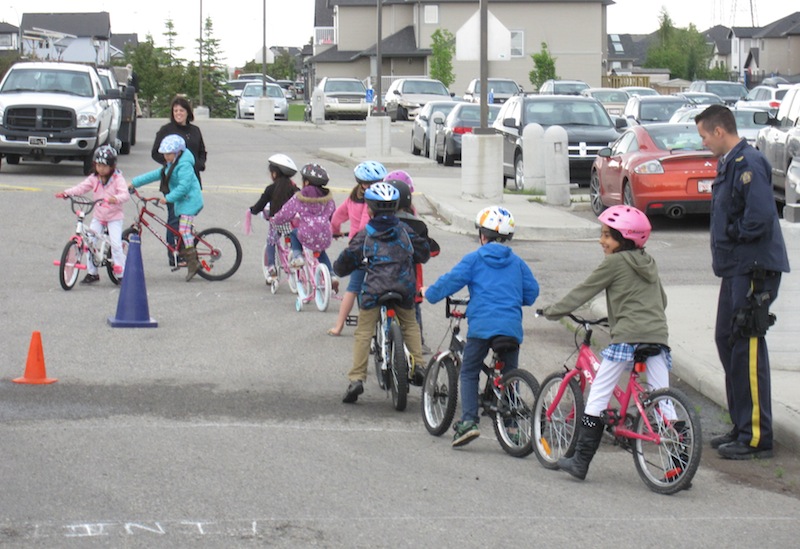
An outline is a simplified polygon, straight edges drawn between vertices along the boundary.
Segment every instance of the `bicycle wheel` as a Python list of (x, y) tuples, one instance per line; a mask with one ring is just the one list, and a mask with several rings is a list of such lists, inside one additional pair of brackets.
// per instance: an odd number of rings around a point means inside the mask
[(504, 375), (502, 379), (503, 390), (501, 402), (497, 402), (498, 411), (494, 416), (494, 428), (497, 439), (503, 449), (510, 455), (514, 457), (523, 457), (528, 455), (534, 450), (531, 438), (534, 403), (539, 390), (539, 385), (532, 373), (518, 368), (511, 371)]
[[(119, 285), (121, 280), (122, 276), (118, 276), (114, 271), (114, 263), (110, 246), (106, 251), (105, 263), (108, 275), (110, 279), (115, 285)], [(122, 243), (122, 250), (124, 255), (127, 256), (129, 245), (129, 241), (123, 238)]]
[(394, 407), (397, 411), (401, 411), (405, 410), (407, 403), (407, 395), (409, 390), (408, 377), (408, 366), (405, 356), (402, 332), (399, 324), (396, 320), (391, 323), (388, 337), (390, 364), (390, 377), (389, 382), (391, 386), (392, 399)]
[(542, 383), (534, 404), (533, 419), (533, 449), (539, 462), (547, 469), (558, 469), (557, 462), (559, 458), (572, 456), (577, 441), (576, 432), (577, 422), (583, 413), (584, 402), (580, 387), (575, 379), (571, 379), (553, 410), (549, 421), (546, 415), (547, 410), (553, 405), (564, 378), (565, 373), (554, 373), (545, 378)]
[(648, 424), (661, 439), (660, 445), (638, 439), (633, 440), (633, 458), (639, 476), (652, 491), (662, 494), (672, 494), (689, 487), (700, 463), (702, 447), (701, 427), (689, 400), (683, 392), (673, 388), (665, 388), (650, 393), (643, 402), (645, 414), (637, 418), (634, 431), (645, 436), (651, 433)]
[(436, 358), (432, 358), (429, 362), (422, 387), (421, 409), (424, 424), (429, 433), (435, 436), (441, 436), (450, 428), (455, 415), (458, 397), (458, 368), (451, 354), (445, 354)]
[(67, 291), (73, 288), (77, 281), (80, 271), (77, 267), (81, 260), (83, 253), (82, 249), (74, 240), (70, 240), (65, 246), (62, 253), (59, 268), (59, 281), (62, 288)]
[(329, 304), (331, 293), (331, 279), (330, 272), (327, 266), (323, 264), (318, 264), (315, 269), (314, 274), (315, 299), (316, 305), (319, 311), (323, 312), (327, 310)]
[(297, 269), (292, 270), (291, 277), (294, 281), (297, 291), (297, 297), (298, 303), (302, 303), (309, 299), (312, 290), (311, 285), (311, 281), (307, 267), (306, 265)]
[(380, 388), (383, 390), (387, 389), (386, 377), (383, 368), (383, 350), (385, 345), (385, 341), (382, 323), (376, 323), (375, 332), (370, 341), (370, 353), (372, 357), (376, 375), (376, 379)]
[(201, 267), (197, 274), (204, 279), (212, 281), (219, 281), (230, 277), (236, 272), (242, 262), (242, 248), (237, 238), (227, 230), (219, 228), (210, 228), (195, 234), (195, 246)]

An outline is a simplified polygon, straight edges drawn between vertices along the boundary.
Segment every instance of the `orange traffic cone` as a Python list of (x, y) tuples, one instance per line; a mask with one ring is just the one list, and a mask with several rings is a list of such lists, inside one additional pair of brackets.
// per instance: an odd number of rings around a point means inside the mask
[(47, 378), (46, 375), (41, 335), (39, 331), (34, 331), (32, 335), (24, 376), (11, 380), (16, 383), (29, 384), (49, 384), (58, 381), (54, 378)]

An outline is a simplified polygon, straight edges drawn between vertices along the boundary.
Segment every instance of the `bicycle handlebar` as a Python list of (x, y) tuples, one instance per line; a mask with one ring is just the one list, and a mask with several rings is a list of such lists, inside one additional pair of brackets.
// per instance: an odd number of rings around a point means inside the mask
[(146, 197), (141, 195), (136, 188), (131, 186), (128, 191), (130, 195), (137, 199), (141, 202), (145, 204), (149, 202), (154, 204), (156, 207), (164, 209), (160, 202), (160, 197)]
[(79, 211), (85, 214), (90, 214), (98, 203), (106, 201), (104, 198), (93, 200), (79, 195), (75, 196), (65, 195), (63, 199), (69, 199), (73, 213), (77, 214)]

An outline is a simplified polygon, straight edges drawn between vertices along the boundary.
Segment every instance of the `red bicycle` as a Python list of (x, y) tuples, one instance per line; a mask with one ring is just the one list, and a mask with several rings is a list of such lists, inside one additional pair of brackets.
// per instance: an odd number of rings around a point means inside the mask
[[(194, 234), (195, 246), (201, 267), (197, 274), (206, 280), (215, 281), (227, 279), (237, 271), (242, 262), (242, 248), (237, 238), (230, 232), (221, 228), (209, 228)], [(138, 210), (138, 217), (131, 227), (123, 231), (122, 238), (127, 242), (132, 234), (142, 235), (142, 228), (146, 228), (151, 233), (166, 247), (173, 256), (176, 266), (173, 271), (180, 269), (179, 262), (179, 253), (182, 248), (182, 239), (180, 233), (168, 225), (166, 221), (161, 218), (148, 208), (149, 203), (161, 209), (158, 197), (143, 197), (134, 189), (131, 193)], [(165, 228), (174, 235), (176, 244), (172, 245), (167, 242), (164, 236), (155, 230), (153, 226)]]
[[(614, 389), (613, 396), (619, 404), (619, 409), (608, 409), (603, 414), (605, 423), (616, 444), (631, 452), (639, 476), (652, 491), (662, 494), (672, 494), (689, 487), (700, 463), (702, 444), (700, 423), (687, 396), (676, 388), (664, 388), (652, 391), (640, 382), (639, 377), (646, 369), (646, 358), (662, 351), (659, 346), (640, 343), (634, 354), (634, 363), (627, 387), (623, 390), (618, 384)], [(583, 395), (587, 385), (593, 382), (600, 363), (591, 347), (592, 325), (607, 325), (607, 319), (591, 321), (569, 314), (570, 318), (579, 325), (575, 331), (577, 358), (573, 368), (564, 365), (564, 372), (555, 372), (543, 380), (534, 404), (533, 415), (533, 449), (540, 463), (546, 468), (557, 469), (558, 458), (572, 456), (577, 441), (576, 429), (584, 410)], [(578, 336), (583, 331), (583, 341), (578, 342)]]

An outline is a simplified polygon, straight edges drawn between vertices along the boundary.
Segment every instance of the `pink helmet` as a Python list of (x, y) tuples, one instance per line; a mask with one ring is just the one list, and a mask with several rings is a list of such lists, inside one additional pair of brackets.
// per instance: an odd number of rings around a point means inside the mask
[(402, 170), (395, 170), (386, 175), (384, 181), (394, 180), (398, 180), (403, 182), (407, 184), (411, 193), (415, 192), (414, 191), (414, 186), (413, 181), (410, 175), (406, 171)]
[(637, 248), (643, 248), (649, 238), (652, 227), (646, 215), (635, 207), (624, 205), (614, 205), (607, 209), (598, 216), (599, 221), (604, 224), (619, 231), (624, 238), (633, 241)]

